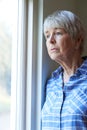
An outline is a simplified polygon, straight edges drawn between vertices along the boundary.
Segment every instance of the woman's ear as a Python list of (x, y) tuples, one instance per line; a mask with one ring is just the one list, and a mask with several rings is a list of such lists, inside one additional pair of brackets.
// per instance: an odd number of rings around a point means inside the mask
[(80, 48), (81, 45), (83, 40), (81, 36), (79, 36), (76, 41), (76, 45), (75, 48), (76, 50)]
[(77, 40), (78, 40), (78, 43), (81, 43), (82, 41), (82, 36), (79, 36)]

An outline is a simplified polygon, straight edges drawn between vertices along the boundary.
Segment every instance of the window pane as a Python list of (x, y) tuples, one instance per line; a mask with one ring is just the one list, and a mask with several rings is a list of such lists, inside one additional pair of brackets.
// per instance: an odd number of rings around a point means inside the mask
[(11, 66), (12, 56), (11, 58), (12, 52), (12, 26), (14, 21), (15, 15), (14, 16), (15, 8), (15, 0), (0, 0), (0, 130), (10, 130), (10, 116), (11, 108), (10, 110), (11, 106)]

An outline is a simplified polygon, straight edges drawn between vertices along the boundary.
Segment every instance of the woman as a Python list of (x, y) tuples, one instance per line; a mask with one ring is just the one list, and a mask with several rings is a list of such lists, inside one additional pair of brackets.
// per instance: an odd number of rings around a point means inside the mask
[(51, 59), (58, 63), (60, 65), (52, 74), (51, 78), (48, 80), (46, 88), (46, 99), (42, 109), (42, 130), (87, 130), (87, 58), (82, 56), (83, 49), (85, 37), (85, 31), (80, 20), (76, 15), (69, 11), (61, 10), (62, 11), (57, 11), (55, 12), (51, 15), (46, 18), (44, 22), (44, 33), (46, 40), (46, 44), (48, 53)]

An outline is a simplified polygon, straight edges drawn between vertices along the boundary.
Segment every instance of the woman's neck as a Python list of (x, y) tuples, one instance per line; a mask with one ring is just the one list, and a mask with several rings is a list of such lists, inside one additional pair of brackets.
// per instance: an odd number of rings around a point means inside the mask
[(77, 68), (79, 68), (81, 65), (83, 61), (82, 58), (77, 59), (79, 60), (76, 59), (71, 62), (67, 62), (67, 63), (62, 65), (64, 71), (63, 72), (63, 77), (64, 83), (66, 83), (72, 75), (76, 72)]

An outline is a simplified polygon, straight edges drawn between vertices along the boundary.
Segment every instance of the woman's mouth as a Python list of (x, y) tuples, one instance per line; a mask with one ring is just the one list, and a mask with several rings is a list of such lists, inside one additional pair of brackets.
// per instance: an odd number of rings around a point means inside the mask
[(59, 50), (57, 48), (53, 48), (52, 47), (51, 52), (57, 52)]

